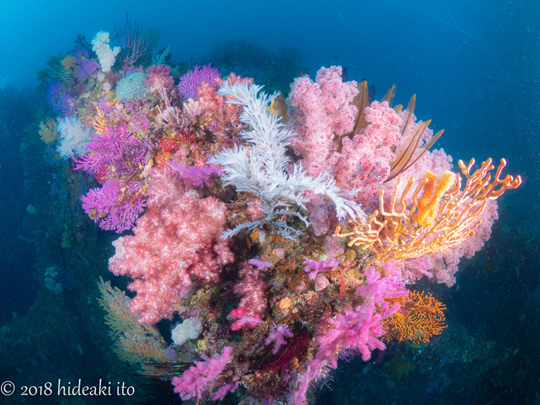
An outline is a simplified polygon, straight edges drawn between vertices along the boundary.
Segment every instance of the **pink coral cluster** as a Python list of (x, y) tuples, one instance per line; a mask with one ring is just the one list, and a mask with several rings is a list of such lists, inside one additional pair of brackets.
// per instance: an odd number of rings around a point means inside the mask
[(239, 307), (233, 310), (230, 315), (233, 318), (239, 318), (231, 326), (232, 330), (238, 330), (244, 327), (251, 329), (255, 328), (261, 320), (263, 314), (267, 307), (265, 290), (266, 286), (265, 282), (260, 277), (260, 270), (247, 263), (243, 263), (239, 273), (241, 279), (234, 287), (234, 292), (239, 295), (243, 296), (240, 302)]
[(244, 84), (253, 84), (253, 79), (249, 78), (242, 78), (232, 73), (226, 79), (218, 78), (214, 79), (215, 85), (204, 82), (198, 87), (197, 94), (198, 98), (204, 103), (206, 109), (212, 113), (212, 120), (208, 128), (216, 137), (219, 143), (226, 147), (233, 146), (234, 136), (242, 126), (240, 122), (240, 115), (243, 107), (236, 104), (226, 103), (232, 98), (229, 96), (223, 96), (218, 93), (218, 89), (226, 83), (229, 86), (239, 83)]
[(327, 158), (335, 151), (336, 145), (334, 138), (352, 131), (357, 110), (354, 106), (349, 104), (358, 92), (356, 82), (343, 82), (341, 67), (332, 66), (331, 68), (320, 68), (314, 83), (308, 76), (295, 79), (291, 88), (291, 92), (287, 101), (289, 105), (289, 114), (291, 118), (290, 127), (298, 135), (290, 142), (294, 150), (298, 155), (303, 155), (302, 164), (307, 173), (314, 178), (328, 167)]
[[(375, 349), (383, 349), (384, 321), (399, 310), (399, 301), (408, 294), (403, 283), (413, 283), (424, 276), (452, 286), (460, 257), (472, 257), (489, 237), (498, 212), (494, 200), (483, 206), (482, 221), (473, 235), (458, 246), (410, 260), (396, 261), (389, 254), (382, 263), (366, 251), (344, 241), (346, 219), (356, 220), (359, 230), (363, 220), (384, 221), (385, 213), (365, 214), (379, 208), (379, 194), (388, 203), (398, 179), (387, 180), (404, 166), (394, 166), (397, 156), (407, 150), (414, 163), (401, 176), (415, 178), (414, 189), (429, 170), (439, 176), (451, 167), (452, 160), (442, 149), (425, 153), (420, 159), (415, 134), (425, 126), (409, 110), (393, 109), (388, 101), (373, 101), (362, 111), (357, 111), (359, 92), (356, 81), (344, 81), (341, 67), (320, 68), (314, 81), (306, 76), (295, 79), (288, 100), (288, 125), (280, 102), (267, 95), (249, 79), (230, 74), (226, 79), (213, 66), (195, 67), (175, 84), (169, 65), (139, 66), (139, 72), (147, 72), (146, 86), (152, 90), (131, 101), (118, 101), (118, 87), (105, 86), (96, 78), (94, 61), (76, 71), (78, 81), (87, 81), (84, 96), (65, 103), (77, 94), (67, 83), (50, 84), (49, 94), (57, 112), (78, 116), (83, 123), (96, 129), (87, 153), (76, 159), (76, 166), (94, 175), (103, 186), (89, 191), (83, 198), (83, 208), (103, 229), (128, 230), (136, 223), (132, 233), (115, 241), (116, 254), (108, 261), (111, 272), (134, 279), (128, 288), (136, 293), (129, 306), (141, 323), (153, 324), (176, 315), (201, 322), (192, 341), (163, 348), (164, 364), (154, 369), (167, 379), (172, 366), (177, 372), (171, 382), (182, 399), (201, 402), (222, 400), (240, 387), (242, 402), (306, 404), (309, 386), (327, 377), (340, 358), (359, 353), (367, 361)], [(130, 74), (136, 59), (143, 54), (134, 41), (123, 70), (111, 71), (107, 79), (111, 84)], [(399, 217), (394, 228), (384, 229), (387, 240), (402, 228), (418, 230), (423, 236), (433, 231)], [(113, 336), (123, 345), (130, 333), (117, 324)], [(428, 141), (434, 133), (426, 129), (419, 143)], [(423, 205), (435, 206), (427, 193)], [(414, 237), (406, 236), (403, 244), (409, 244)], [(344, 229), (333, 234), (338, 224)], [(150, 350), (160, 350), (160, 342)]]
[(400, 117), (393, 109), (389, 107), (388, 102), (381, 102), (373, 101), (365, 110), (366, 121), (370, 124), (351, 139), (347, 137), (342, 139), (342, 150), (333, 154), (330, 160), (330, 164), (334, 169), (334, 175), (338, 185), (348, 190), (357, 190), (358, 192), (355, 196), (356, 201), (369, 206), (376, 202), (381, 183), (387, 178), (390, 172), (390, 163), (395, 157), (391, 147), (398, 144), (401, 139), (400, 125), (404, 125), (401, 121)]
[[(173, 377), (172, 382), (174, 387), (174, 391), (180, 395), (183, 400), (187, 400), (195, 397), (201, 399), (206, 392), (210, 390), (213, 384), (226, 367), (228, 362), (233, 359), (232, 352), (233, 347), (225, 346), (222, 354), (215, 353), (212, 357), (203, 356), (203, 361), (196, 361), (194, 366), (185, 371), (181, 377)], [(233, 392), (238, 388), (236, 384), (230, 383), (222, 386), (212, 394), (212, 400), (218, 400), (223, 399), (228, 392)]]
[(181, 194), (181, 188), (169, 187), (178, 183), (170, 169), (165, 168), (161, 175), (156, 175), (156, 186), (149, 189), (149, 206), (151, 211), (139, 219), (134, 229), (134, 236), (126, 236), (115, 241), (116, 253), (109, 261), (109, 270), (118, 275), (128, 275), (136, 280), (128, 287), (138, 294), (131, 302), (131, 311), (139, 314), (140, 323), (154, 323), (172, 314), (179, 295), (186, 296), (190, 291), (195, 280), (200, 284), (217, 281), (223, 265), (233, 261), (234, 257), (224, 240), (219, 238), (225, 229), (225, 205), (214, 197), (200, 198), (194, 190)]

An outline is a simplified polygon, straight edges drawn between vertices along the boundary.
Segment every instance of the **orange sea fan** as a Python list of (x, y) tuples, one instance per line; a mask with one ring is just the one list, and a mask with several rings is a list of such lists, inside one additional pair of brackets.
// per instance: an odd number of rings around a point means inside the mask
[(384, 341), (396, 340), (400, 342), (404, 340), (409, 340), (415, 343), (427, 343), (433, 335), (440, 335), (445, 327), (446, 328), (443, 310), (446, 309), (445, 305), (428, 294), (424, 295), (424, 292), (410, 291), (407, 297), (400, 297), (389, 300), (395, 304), (400, 303), (400, 310), (384, 321), (383, 327), (387, 333), (383, 337)]
[(57, 126), (56, 120), (47, 117), (46, 121), (40, 123), (40, 127), (39, 132), (41, 139), (48, 145), (50, 145), (54, 142), (60, 138), (56, 129), (56, 124)]
[(358, 221), (351, 232), (341, 233), (341, 226), (337, 227), (333, 237), (351, 237), (348, 246), (359, 246), (363, 250), (368, 249), (374, 252), (378, 260), (404, 260), (420, 257), (426, 254), (444, 251), (448, 248), (457, 245), (473, 234), (488, 201), (498, 199), (506, 190), (517, 188), (521, 183), (521, 176), (514, 178), (508, 174), (503, 180), (499, 177), (506, 163), (503, 158), (492, 181), (490, 171), (494, 169), (491, 158), (484, 162), (481, 167), (471, 174), (471, 169), (474, 164), (474, 158), (466, 166), (461, 159), (458, 163), (466, 180), (465, 187), (461, 189), (461, 175), (445, 173), (438, 179), (430, 171), (418, 185), (410, 198), (408, 196), (414, 180), (410, 178), (404, 190), (399, 192), (400, 178), (398, 178), (389, 206), (384, 201), (384, 190), (380, 190), (379, 207), (368, 219)]
[(105, 116), (105, 112), (98, 107), (96, 105), (97, 114), (98, 115), (94, 117), (92, 124), (98, 135), (99, 134), (103, 134), (105, 131), (107, 127), (106, 117)]

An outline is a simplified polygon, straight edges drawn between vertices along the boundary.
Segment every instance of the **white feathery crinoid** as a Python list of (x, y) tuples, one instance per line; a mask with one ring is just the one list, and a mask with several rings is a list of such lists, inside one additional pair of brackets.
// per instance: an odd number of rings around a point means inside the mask
[(276, 220), (284, 215), (291, 215), (300, 219), (308, 226), (307, 218), (296, 211), (290, 209), (292, 203), (305, 210), (305, 204), (308, 200), (305, 195), (306, 191), (327, 196), (335, 205), (338, 218), (342, 219), (348, 216), (352, 218), (365, 218), (365, 213), (358, 204), (343, 197), (352, 193), (342, 193), (329, 173), (324, 172), (315, 178), (308, 176), (299, 164), (292, 164), (291, 160), (286, 154), (290, 138), (295, 134), (285, 128), (277, 116), (268, 111), (269, 104), (279, 93), (268, 95), (261, 91), (262, 86), (237, 84), (230, 86), (226, 84), (219, 89), (219, 94), (234, 97), (227, 102), (244, 106), (240, 119), (249, 128), (240, 132), (241, 136), (251, 147), (237, 146), (225, 150), (210, 159), (211, 163), (222, 165), (222, 179), (228, 185), (232, 185), (239, 191), (255, 194), (262, 200), (266, 219), (244, 223), (225, 233), (223, 237), (229, 237), (244, 229), (253, 229), (265, 223), (270, 223), (278, 228), (278, 233), (294, 240), (302, 232), (288, 225), (285, 221)]

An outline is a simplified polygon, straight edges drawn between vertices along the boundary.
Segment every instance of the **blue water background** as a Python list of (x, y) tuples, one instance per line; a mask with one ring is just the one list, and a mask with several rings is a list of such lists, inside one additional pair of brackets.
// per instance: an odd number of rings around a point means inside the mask
[(417, 115), (423, 119), (433, 118), (432, 129), (447, 129), (439, 145), (455, 157), (463, 160), (508, 157), (511, 173), (525, 173), (526, 186), (511, 198), (520, 198), (527, 193), (531, 213), (537, 211), (539, 146), (538, 132), (540, 116), (538, 75), (540, 71), (540, 3), (532, 0), (518, 1), (495, 0), (469, 1), (414, 0), (405, 2), (391, 0), (371, 1), (251, 1), (151, 2), (96, 2), (61, 1), (47, 2), (23, 0), (16, 2), (3, 2), (0, 17), (0, 56), (0, 79), (11, 80), (16, 87), (36, 85), (35, 72), (43, 67), (49, 56), (71, 49), (76, 35), (83, 34), (89, 41), (98, 30), (112, 31), (115, 24), (122, 25), (126, 13), (146, 28), (155, 27), (162, 31), (160, 45), (170, 45), (175, 59), (203, 58), (225, 39), (242, 39), (272, 50), (288, 47), (298, 48), (302, 54), (302, 62), (312, 75), (320, 66), (338, 65), (348, 68), (348, 79), (366, 79), (376, 87), (376, 97), (381, 97), (394, 82), (398, 89), (397, 101), (405, 104), (413, 93), (417, 93)]
[[(533, 238), (538, 235), (540, 184), (540, 2), (531, 0), (518, 1), (498, 0), (469, 1), (415, 0), (403, 2), (390, 0), (370, 1), (224, 1), (104, 2), (57, 1), (49, 2), (23, 0), (0, 3), (0, 88), (5, 92), (31, 91), (37, 85), (36, 72), (44, 67), (49, 56), (70, 50), (77, 35), (82, 34), (89, 40), (100, 30), (113, 31), (114, 24), (122, 25), (126, 14), (146, 28), (155, 27), (161, 30), (160, 48), (170, 45), (175, 60), (198, 60), (208, 62), (205, 58), (218, 45), (229, 38), (248, 41), (277, 52), (283, 47), (297, 48), (301, 53), (301, 64), (312, 77), (320, 66), (339, 65), (346, 67), (349, 80), (367, 79), (374, 87), (376, 99), (380, 99), (393, 84), (398, 85), (396, 102), (406, 104), (411, 94), (417, 94), (416, 115), (422, 119), (432, 119), (431, 129), (446, 131), (437, 145), (457, 159), (507, 158), (509, 165), (506, 172), (515, 175), (521, 173), (525, 182), (520, 189), (503, 196), (504, 220), (511, 224), (525, 223)], [(33, 301), (34, 272), (32, 267), (34, 255), (44, 254), (30, 249), (27, 240), (32, 238), (31, 225), (36, 217), (28, 213), (30, 183), (24, 186), (19, 151), (18, 133), (30, 117), (16, 105), (1, 104), (0, 188), (3, 193), (0, 212), (0, 308), (0, 324), (24, 311)]]

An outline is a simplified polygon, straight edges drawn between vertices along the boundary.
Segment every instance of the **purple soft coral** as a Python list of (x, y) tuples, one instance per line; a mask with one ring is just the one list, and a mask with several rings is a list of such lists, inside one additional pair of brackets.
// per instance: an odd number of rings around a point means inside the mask
[(253, 259), (248, 260), (248, 263), (256, 267), (260, 270), (267, 268), (272, 266), (272, 263), (268, 261), (263, 261), (259, 259), (255, 258)]
[[(175, 387), (174, 391), (180, 395), (183, 401), (196, 397), (200, 400), (204, 393), (208, 391), (210, 385), (216, 382), (217, 378), (223, 371), (228, 363), (233, 359), (231, 346), (225, 346), (221, 355), (217, 353), (210, 358), (204, 355), (202, 356), (204, 361), (196, 361), (195, 365), (186, 370), (181, 377), (174, 377), (172, 383)], [(228, 390), (224, 394), (235, 389), (235, 385), (227, 384)], [(218, 391), (220, 397), (224, 397), (223, 393)]]
[(288, 324), (282, 324), (277, 327), (275, 327), (273, 332), (265, 339), (265, 344), (270, 345), (274, 341), (274, 347), (272, 353), (277, 354), (282, 345), (283, 346), (286, 345), (286, 338), (290, 338), (294, 336), (293, 335), (289, 328)]
[(312, 280), (314, 280), (319, 272), (323, 272), (327, 270), (326, 269), (334, 267), (339, 264), (339, 260), (335, 259), (324, 261), (315, 261), (310, 259), (306, 259), (303, 263), (305, 265), (304, 270), (306, 272), (310, 272), (308, 277)]
[(217, 84), (214, 79), (219, 78), (220, 74), (218, 70), (210, 65), (200, 67), (202, 66), (196, 66), (181, 77), (178, 85), (178, 89), (185, 99), (194, 98), (197, 96), (197, 88), (204, 82), (208, 83), (212, 87), (217, 87)]
[(183, 180), (186, 187), (190, 188), (194, 186), (198, 187), (202, 187), (203, 185), (210, 186), (210, 182), (209, 181), (212, 176), (221, 176), (221, 169), (219, 166), (212, 164), (200, 167), (196, 166), (186, 166), (185, 164), (171, 161), (168, 164), (174, 173), (177, 173)]
[(96, 223), (100, 222), (99, 227), (105, 230), (113, 230), (120, 233), (131, 228), (140, 214), (144, 211), (145, 203), (142, 195), (139, 191), (139, 184), (135, 182), (131, 182), (128, 186), (124, 187), (113, 180), (109, 180), (104, 183), (103, 188), (95, 188), (90, 190), (86, 195), (81, 198), (82, 202), (82, 206), (85, 211)]

